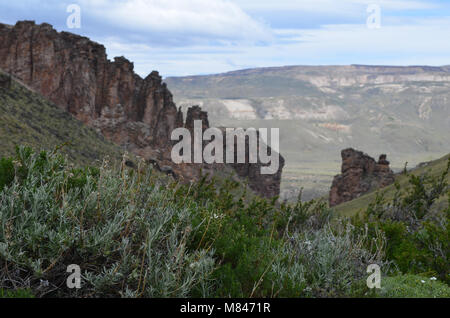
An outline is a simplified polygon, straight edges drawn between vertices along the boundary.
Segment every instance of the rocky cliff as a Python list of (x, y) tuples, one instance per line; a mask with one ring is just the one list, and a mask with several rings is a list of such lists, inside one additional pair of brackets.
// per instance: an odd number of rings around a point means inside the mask
[(18, 22), (14, 27), (0, 25), (0, 68), (10, 73), (83, 122), (98, 129), (111, 140), (132, 150), (139, 149), (149, 146), (167, 147), (170, 131), (180, 124), (176, 122), (178, 112), (171, 94), (156, 71), (143, 79), (134, 73), (132, 63), (122, 57), (116, 59), (112, 62), (107, 59), (104, 46), (91, 41), (87, 38), (64, 32), (59, 33), (48, 24), (36, 25), (33, 21)]
[[(49, 24), (36, 24), (32, 21), (22, 21), (13, 26), (0, 24), (0, 68), (14, 76), (86, 124), (95, 128), (107, 138), (133, 152), (149, 160), (155, 160), (163, 164), (170, 164), (170, 152), (172, 145), (170, 135), (173, 129), (184, 126), (183, 115), (174, 103), (170, 92), (158, 72), (153, 72), (144, 79), (135, 73), (133, 64), (122, 56), (108, 61), (104, 46), (89, 40), (88, 38), (65, 32), (58, 32)], [(278, 176), (260, 176), (255, 179), (252, 174), (245, 175), (238, 173), (243, 177), (250, 177), (250, 186), (264, 196), (278, 195), (280, 186)], [(201, 166), (189, 165), (174, 167), (182, 179), (191, 180), (199, 177)], [(262, 181), (269, 186), (269, 190), (259, 188)], [(186, 125), (193, 119), (191, 115)], [(206, 113), (203, 119), (207, 119)]]
[(334, 178), (329, 197), (329, 203), (331, 207), (338, 205), (345, 202), (350, 201), (372, 190), (385, 187), (395, 182), (393, 171), (389, 167), (386, 155), (381, 155), (378, 162), (364, 153), (350, 148), (342, 151), (342, 173)]

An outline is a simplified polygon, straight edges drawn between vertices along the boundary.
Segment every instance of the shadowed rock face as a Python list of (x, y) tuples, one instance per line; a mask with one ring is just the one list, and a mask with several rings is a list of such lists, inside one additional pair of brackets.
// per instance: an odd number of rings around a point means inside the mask
[[(171, 132), (176, 128), (184, 126), (182, 112), (176, 108), (171, 94), (158, 72), (153, 72), (144, 79), (134, 73), (134, 64), (123, 57), (116, 58), (112, 61), (108, 60), (104, 46), (77, 35), (65, 32), (58, 32), (49, 24), (36, 25), (33, 21), (20, 21), (14, 27), (0, 24), (0, 68), (13, 75), (25, 84), (42, 95), (86, 124), (95, 128), (110, 140), (147, 159), (169, 163), (170, 153), (173, 143), (170, 139)], [(200, 176), (200, 165), (186, 165), (175, 168), (184, 181), (196, 179)], [(264, 176), (266, 183), (270, 185), (271, 190), (260, 189), (259, 193), (264, 196), (278, 195), (280, 186), (278, 177)], [(197, 109), (188, 115), (186, 127), (193, 119), (203, 119), (208, 126), (207, 114), (203, 112), (201, 118), (197, 118)], [(253, 180), (250, 173), (250, 184), (258, 183), (262, 180)]]
[[(270, 165), (259, 163), (253, 164), (249, 163), (249, 141), (250, 140), (246, 139), (246, 152), (245, 157), (247, 163), (243, 164), (231, 164), (231, 165), (237, 173), (237, 175), (243, 178), (248, 178), (250, 188), (258, 193), (265, 193), (265, 196), (270, 197), (274, 197), (280, 195), (280, 188), (279, 186), (281, 182), (282, 170), (285, 164), (284, 158), (280, 154), (279, 159), (279, 168), (276, 174), (269, 176), (261, 174), (262, 167)], [(224, 148), (224, 153), (226, 151)]]
[(329, 203), (331, 207), (350, 201), (366, 193), (376, 189), (385, 187), (395, 182), (393, 171), (389, 167), (389, 162), (386, 155), (381, 155), (378, 163), (372, 158), (362, 152), (352, 149), (346, 149), (342, 151), (342, 174), (335, 176), (331, 189), (329, 199)]
[[(248, 180), (248, 184), (251, 189), (257, 193), (263, 194), (266, 197), (274, 197), (280, 195), (280, 187), (282, 172), (285, 162), (284, 158), (279, 154), (279, 168), (276, 174), (270, 175), (265, 175), (261, 174), (261, 168), (269, 164), (255, 163), (250, 163), (249, 140), (247, 137), (245, 143), (245, 164), (229, 164), (235, 171), (238, 177)], [(202, 130), (204, 131), (210, 127), (206, 111), (202, 111), (200, 107), (194, 106), (188, 110), (185, 127), (191, 131), (193, 135), (194, 123), (195, 120), (201, 120), (203, 124)], [(214, 169), (223, 169), (225, 165), (223, 164), (215, 164), (213, 165), (203, 164), (201, 168), (205, 171), (210, 171)], [(226, 132), (226, 128), (221, 128), (221, 130), (225, 140)], [(235, 144), (235, 162), (237, 162), (237, 147)], [(223, 151), (225, 163), (226, 146), (225, 142)], [(209, 143), (207, 142), (203, 141), (203, 146)], [(267, 150), (272, 151), (269, 146)]]

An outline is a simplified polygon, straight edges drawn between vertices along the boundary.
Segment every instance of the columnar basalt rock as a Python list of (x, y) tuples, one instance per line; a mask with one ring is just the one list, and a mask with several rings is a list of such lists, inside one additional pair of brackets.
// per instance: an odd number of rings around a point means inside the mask
[(389, 167), (389, 162), (386, 155), (381, 155), (378, 162), (364, 153), (350, 148), (342, 151), (342, 173), (334, 178), (329, 197), (329, 205), (332, 207), (352, 200), (360, 196), (373, 190), (385, 187), (395, 182), (393, 171)]
[[(13, 75), (22, 82), (77, 118), (86, 124), (95, 128), (108, 139), (149, 160), (159, 161), (161, 166), (170, 164), (170, 153), (173, 143), (170, 139), (172, 131), (176, 128), (185, 126), (182, 112), (174, 104), (172, 95), (156, 70), (143, 79), (134, 72), (134, 64), (123, 57), (116, 57), (113, 62), (107, 59), (105, 47), (84, 37), (66, 32), (58, 32), (50, 25), (45, 23), (38, 25), (31, 21), (22, 21), (13, 26), (0, 24), (0, 68)], [(202, 165), (182, 165), (172, 169), (185, 181), (198, 179)], [(280, 185), (278, 176), (267, 175), (264, 179), (270, 190), (253, 187), (263, 196), (279, 195)], [(196, 108), (188, 111), (186, 127), (190, 125), (194, 119), (201, 119), (208, 126), (207, 114)], [(262, 184), (260, 179), (251, 180), (253, 175), (249, 174), (251, 184)]]
[[(280, 189), (282, 170), (285, 164), (285, 159), (279, 154), (279, 167), (276, 173), (271, 175), (265, 175), (261, 173), (261, 168), (265, 166), (269, 166), (269, 164), (255, 163), (250, 163), (249, 139), (245, 138), (245, 163), (237, 163), (229, 164), (235, 171), (238, 177), (247, 181), (250, 188), (257, 193), (261, 194), (266, 197), (274, 197), (280, 195)], [(185, 128), (189, 129), (192, 133), (194, 129), (194, 121), (201, 120), (203, 125), (202, 128), (204, 131), (210, 127), (208, 120), (207, 113), (203, 111), (197, 106), (188, 109)], [(215, 164), (213, 165), (203, 164), (201, 168), (205, 171), (213, 171), (223, 166), (223, 164)], [(224, 156), (223, 161), (226, 162), (226, 129), (221, 127), (222, 134), (224, 137), (224, 145), (223, 152)], [(237, 145), (235, 145), (234, 154), (235, 152), (235, 163), (237, 160)], [(203, 141), (203, 146), (205, 146), (208, 142)], [(270, 147), (266, 148), (270, 152), (272, 151)], [(259, 136), (257, 131), (257, 136), (259, 141)]]

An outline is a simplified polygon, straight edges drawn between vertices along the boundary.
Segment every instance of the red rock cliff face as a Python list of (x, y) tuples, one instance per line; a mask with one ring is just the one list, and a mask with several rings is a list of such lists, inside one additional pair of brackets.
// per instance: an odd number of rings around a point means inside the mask
[[(172, 143), (169, 138), (173, 129), (184, 126), (182, 113), (176, 108), (170, 92), (157, 72), (153, 72), (144, 79), (135, 74), (133, 64), (122, 56), (111, 61), (107, 59), (105, 47), (84, 37), (65, 32), (58, 32), (49, 24), (36, 25), (33, 21), (21, 21), (14, 26), (0, 25), (0, 68), (12, 74), (26, 84), (86, 124), (96, 128), (110, 140), (147, 159), (156, 159), (168, 164)], [(256, 179), (249, 175), (252, 188), (262, 195), (271, 197), (279, 194), (280, 184), (278, 176), (262, 176)], [(184, 179), (197, 179), (200, 173), (200, 167), (192, 165), (183, 165), (175, 169)], [(257, 185), (262, 181), (270, 186), (266, 190)], [(281, 175), (282, 165), (278, 174)]]
[(133, 64), (124, 58), (117, 58), (112, 62), (108, 60), (103, 46), (91, 41), (87, 38), (64, 32), (59, 33), (47, 24), (36, 25), (32, 22), (19, 22), (12, 28), (0, 25), (0, 68), (10, 73), (85, 123), (98, 128), (109, 138), (115, 142), (133, 149), (149, 145), (164, 147), (168, 145), (169, 134), (177, 125), (177, 110), (170, 93), (157, 72), (152, 73), (144, 80), (134, 73)]
[(372, 158), (362, 152), (351, 149), (342, 150), (342, 174), (335, 176), (330, 192), (329, 203), (331, 207), (350, 201), (372, 190), (385, 187), (395, 182), (393, 171), (389, 167), (389, 163), (386, 159), (386, 155), (381, 155), (378, 163)]

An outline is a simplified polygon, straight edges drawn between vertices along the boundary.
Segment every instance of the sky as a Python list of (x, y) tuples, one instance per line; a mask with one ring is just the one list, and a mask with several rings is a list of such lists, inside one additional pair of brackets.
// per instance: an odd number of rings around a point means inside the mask
[[(14, 24), (19, 20), (34, 20), (38, 23), (46, 22), (51, 24), (59, 31), (68, 31), (89, 37), (105, 46), (110, 60), (117, 56), (124, 56), (134, 62), (136, 72), (144, 77), (153, 70), (158, 70), (163, 77), (210, 74), (249, 68), (294, 65), (340, 65), (357, 64), (380, 65), (450, 65), (450, 0), (68, 0), (22, 0), (18, 1), (0, 0), (0, 22)], [(69, 10), (74, 3), (80, 10), (78, 26), (73, 11)]]

